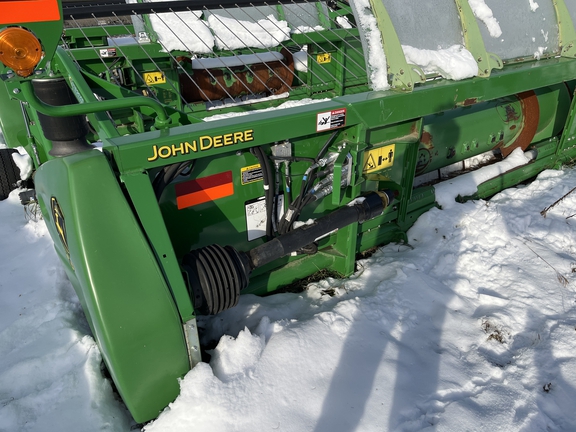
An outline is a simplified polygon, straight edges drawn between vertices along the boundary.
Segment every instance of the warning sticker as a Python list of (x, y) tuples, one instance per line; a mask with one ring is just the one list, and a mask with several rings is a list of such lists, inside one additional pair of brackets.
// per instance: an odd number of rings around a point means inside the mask
[(341, 108), (343, 109), (334, 110), (317, 114), (317, 132), (319, 132), (339, 128), (345, 126), (346, 120), (346, 108)]
[(153, 85), (162, 84), (166, 83), (166, 77), (164, 73), (160, 72), (144, 72), (143, 75), (144, 80), (147, 85)]
[(104, 49), (99, 49), (100, 57), (105, 58), (115, 57), (117, 53), (115, 48), (108, 48)]
[(331, 61), (331, 54), (329, 53), (320, 53), (322, 54), (317, 54), (317, 62), (320, 64), (330, 63)]
[(262, 169), (260, 164), (255, 164), (257, 165), (253, 165), (241, 168), (241, 184), (244, 185), (252, 183), (263, 180), (263, 174)]
[[(248, 242), (266, 235), (266, 228), (267, 214), (265, 197), (261, 197), (245, 203), (245, 210), (247, 231)], [(282, 217), (283, 213), (283, 195), (276, 196), (278, 214), (278, 218)]]
[(245, 209), (248, 241), (250, 241), (262, 237), (266, 234), (266, 225), (267, 215), (264, 196), (256, 201), (245, 203)]
[(373, 149), (365, 153), (363, 169), (363, 173), (369, 173), (382, 170), (388, 168), (392, 166), (394, 162), (395, 152), (395, 144), (384, 146), (379, 148)]

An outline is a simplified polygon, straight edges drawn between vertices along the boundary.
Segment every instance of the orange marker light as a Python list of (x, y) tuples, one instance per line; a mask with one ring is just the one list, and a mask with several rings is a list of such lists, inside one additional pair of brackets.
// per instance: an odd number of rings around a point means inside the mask
[(18, 76), (26, 77), (32, 74), (36, 66), (42, 58), (42, 48), (38, 39), (30, 32), (24, 29), (17, 27), (10, 27), (0, 31), (0, 61), (7, 67), (12, 69)]

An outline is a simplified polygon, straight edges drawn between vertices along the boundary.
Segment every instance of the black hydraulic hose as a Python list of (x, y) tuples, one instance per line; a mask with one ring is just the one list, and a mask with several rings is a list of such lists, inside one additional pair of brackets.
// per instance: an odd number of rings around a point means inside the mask
[(195, 161), (187, 161), (185, 162), (177, 163), (166, 166), (157, 174), (152, 183), (152, 186), (157, 200), (159, 201), (162, 194), (167, 185), (171, 183), (174, 179), (180, 175), (188, 168), (192, 169)]
[(313, 161), (312, 167), (312, 172), (307, 171), (302, 180), (299, 194), (291, 204), (279, 224), (279, 234), (285, 234), (291, 230), (293, 222), (297, 220), (305, 205), (311, 201), (305, 199), (305, 196), (310, 187), (318, 177), (323, 175), (317, 173), (318, 163), (325, 154), (327, 150), (333, 143), (339, 131), (334, 131), (322, 147)]
[(328, 215), (316, 220), (313, 224), (300, 227), (263, 244), (247, 252), (253, 269), (263, 266), (275, 260), (298, 250), (312, 243), (318, 238), (334, 230), (339, 229), (354, 223), (361, 223), (380, 215), (393, 199), (395, 194), (391, 191), (373, 192), (364, 197), (363, 201), (350, 206), (341, 207)]
[(323, 157), (328, 148), (333, 142), (339, 132), (340, 131), (336, 130), (330, 136), (319, 152), (315, 160), (316, 163)]

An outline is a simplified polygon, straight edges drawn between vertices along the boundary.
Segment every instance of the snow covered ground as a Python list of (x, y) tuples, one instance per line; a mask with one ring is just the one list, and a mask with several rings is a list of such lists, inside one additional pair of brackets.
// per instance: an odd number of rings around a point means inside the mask
[[(360, 264), (361, 270), (351, 278), (313, 283), (302, 294), (279, 294), (264, 298), (244, 296), (236, 308), (201, 322), (206, 330), (205, 338), (220, 340), (209, 365), (202, 362), (182, 380), (180, 397), (154, 422), (143, 427), (144, 432), (217, 431), (462, 431), (576, 431), (576, 294), (576, 197), (575, 191), (542, 216), (540, 212), (576, 186), (576, 170), (545, 171), (532, 184), (504, 191), (489, 201), (479, 201), (428, 211), (409, 232), (410, 245), (388, 245)], [(27, 221), (15, 192), (0, 205), (0, 431), (139, 431), (101, 372), (99, 352), (91, 336), (77, 299), (58, 262), (43, 222)]]

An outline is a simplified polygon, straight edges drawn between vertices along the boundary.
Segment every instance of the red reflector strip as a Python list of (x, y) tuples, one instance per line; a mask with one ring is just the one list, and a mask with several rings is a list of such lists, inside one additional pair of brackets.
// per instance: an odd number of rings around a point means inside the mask
[(232, 171), (221, 173), (177, 184), (175, 188), (178, 209), (182, 209), (229, 196), (234, 194), (234, 188), (232, 180)]
[(0, 0), (0, 25), (6, 24), (23, 23), (54, 21), (60, 20), (60, 12), (57, 0)]

